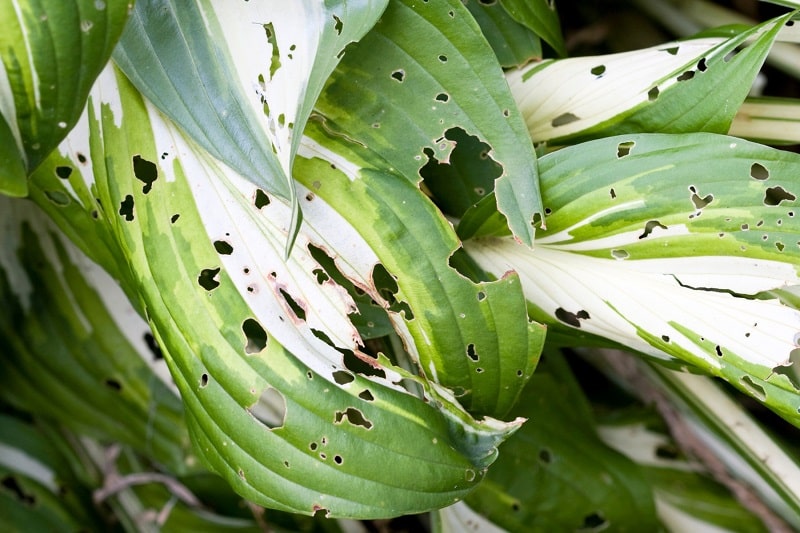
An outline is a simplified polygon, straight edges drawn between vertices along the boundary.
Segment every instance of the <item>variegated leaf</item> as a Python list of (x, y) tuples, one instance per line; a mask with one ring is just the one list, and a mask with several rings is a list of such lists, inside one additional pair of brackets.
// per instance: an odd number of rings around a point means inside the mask
[(401, 331), (408, 329), (414, 342), (406, 344), (427, 378), (452, 390), (467, 409), (474, 414), (504, 417), (511, 408), (535, 368), (544, 339), (545, 330), (541, 325), (527, 321), (524, 297), (516, 273), (506, 272), (495, 282), (479, 282), (472, 279), (463, 260), (463, 251), (451, 225), (415, 184), (378, 170), (382, 163), (377, 155), (339, 137), (328, 135), (324, 127), (318, 126), (306, 131), (312, 138), (300, 153), (308, 160), (298, 159), (299, 171), (296, 177), (316, 196), (320, 196), (348, 220), (375, 252), (393, 287), (380, 287), (381, 272), (371, 267), (362, 283), (371, 292), (389, 291), (387, 302)]
[[(323, 511), (332, 516), (373, 517), (410, 513), (451, 504), (473, 489), (497, 454), (496, 446), (522, 422), (474, 421), (446, 390), (364, 353), (357, 330), (347, 318), (356, 309), (350, 295), (330, 280), (314, 257), (313, 248), (345, 261), (350, 270), (367, 277), (379, 260), (350, 224), (310, 191), (302, 189), (308, 211), (291, 258), (285, 261), (282, 248), (289, 230), (290, 205), (263, 191), (197, 146), (141, 97), (120, 72), (110, 69), (103, 73), (90, 99), (87, 117), (62, 145), (48, 169), (69, 166), (71, 173), (60, 189), (63, 208), (78, 204), (114, 237), (115, 256), (124, 257), (127, 283), (157, 336), (185, 404), (188, 423), (199, 455), (243, 496), (259, 505), (307, 514)], [(415, 379), (425, 399), (412, 395), (400, 383)], [(51, 173), (34, 176), (34, 186), (54, 187)]]
[(0, 33), (0, 94), (0, 193), (24, 197), (27, 193), (27, 177), (65, 136), (79, 118), (94, 80), (109, 58), (127, 19), (132, 3), (125, 0), (8, 0), (0, 3), (0, 23), (3, 29)]
[(793, 423), (799, 423), (800, 386), (787, 368), (797, 357), (800, 340), (800, 311), (767, 296), (765, 292), (799, 285), (800, 232), (796, 221), (800, 211), (800, 156), (729, 137), (706, 134), (686, 135), (633, 135), (599, 140), (555, 152), (540, 160), (548, 229), (531, 252), (508, 238), (477, 240), (464, 245), (468, 252), (486, 269), (500, 275), (512, 268), (518, 270), (535, 318), (581, 333), (597, 335), (659, 358), (676, 359), (723, 378), (773, 408)]
[(0, 255), (0, 353), (0, 398), (19, 409), (86, 435), (127, 444), (178, 473), (187, 472), (196, 461), (189, 452), (189, 438), (183, 422), (183, 411), (148, 327), (131, 306), (117, 284), (70, 243), (36, 206), (27, 200), (0, 198), (0, 241), (3, 245)]
[(350, 49), (332, 75), (316, 106), (329, 131), (364, 145), (384, 159), (376, 169), (398, 175), (414, 183), (420, 182), (420, 169), (428, 162), (446, 164), (459, 136), (473, 136), (487, 145), (484, 156), (498, 163), (500, 172), (490, 182), (491, 188), (480, 192), (480, 197), (496, 189), (496, 206), (506, 219), (506, 224), (520, 240), (530, 246), (534, 239), (534, 217), (541, 214), (535, 154), (524, 124), (505, 83), (500, 66), (472, 16), (460, 0), (433, 2), (403, 0), (390, 3), (380, 21), (364, 39)]
[[(216, 0), (170, 1), (140, 0), (137, 4), (129, 25), (114, 56), (116, 62), (144, 95), (191, 136), (201, 146), (267, 192), (287, 200), (297, 207), (295, 191), (291, 182), (292, 164), (307, 119), (325, 81), (342, 56), (347, 45), (361, 38), (375, 22), (385, 8), (387, 0), (344, 0), (282, 2), (278, 0), (262, 0), (257, 2)], [(289, 245), (299, 227), (300, 213), (294, 209)]]
[(625, 133), (648, 132), (680, 133), (698, 131), (726, 133), (738, 108), (744, 100), (755, 77), (780, 30), (793, 14), (788, 14), (726, 39), (713, 37), (674, 42), (641, 50), (594, 57), (582, 57), (545, 61), (507, 74), (511, 89), (534, 141), (561, 144)]

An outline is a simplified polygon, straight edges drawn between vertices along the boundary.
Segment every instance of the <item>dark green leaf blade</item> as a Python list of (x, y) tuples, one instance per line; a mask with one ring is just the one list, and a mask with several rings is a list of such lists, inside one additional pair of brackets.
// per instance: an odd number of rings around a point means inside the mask
[(316, 108), (324, 118), (329, 130), (366, 146), (385, 160), (375, 168), (400, 175), (415, 183), (420, 180), (419, 170), (429, 159), (447, 163), (454, 144), (449, 138), (458, 128), (489, 145), (487, 156), (502, 167), (502, 173), (495, 181), (497, 204), (513, 233), (524, 243), (532, 245), (534, 238), (533, 219), (541, 210), (536, 169), (536, 159), (531, 142), (509, 93), (499, 65), (475, 21), (460, 1), (420, 3), (409, 0), (390, 3), (382, 19), (364, 39), (349, 49), (321, 95)]

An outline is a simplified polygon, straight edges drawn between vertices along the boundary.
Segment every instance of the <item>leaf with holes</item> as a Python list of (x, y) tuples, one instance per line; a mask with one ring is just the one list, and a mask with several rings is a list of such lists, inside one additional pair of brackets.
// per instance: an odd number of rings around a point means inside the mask
[(0, 350), (7, 356), (0, 359), (0, 399), (21, 410), (59, 422), (67, 428), (97, 438), (126, 444), (178, 473), (189, 471), (189, 437), (182, 423), (183, 413), (176, 391), (170, 389), (169, 375), (146, 323), (137, 315), (120, 289), (108, 275), (85, 257), (68, 241), (37, 207), (26, 200), (0, 199), (0, 226), (4, 251), (0, 256), (0, 298), (4, 303), (0, 310)]
[(463, 405), (472, 413), (497, 417), (505, 416), (534, 370), (544, 339), (544, 327), (528, 321), (524, 297), (516, 274), (509, 271), (493, 282), (479, 280), (483, 273), (471, 270), (451, 225), (416, 185), (371, 167), (368, 159), (373, 155), (318, 127), (306, 131), (315, 140), (305, 146), (298, 161), (297, 179), (332, 206), (348, 220), (375, 252), (380, 262), (362, 283), (372, 291), (382, 292), (398, 324), (409, 331), (414, 342), (405, 342), (428, 378), (454, 391)]
[(366, 37), (350, 49), (332, 75), (316, 106), (327, 129), (374, 152), (380, 158), (372, 162), (374, 168), (400, 176), (413, 183), (420, 182), (420, 169), (429, 161), (447, 164), (458, 135), (473, 136), (487, 145), (486, 156), (499, 165), (499, 172), (481, 194), (496, 190), (496, 204), (514, 235), (530, 247), (534, 239), (534, 217), (541, 214), (535, 154), (524, 124), (512, 99), (496, 58), (470, 13), (459, 0), (434, 2), (405, 0), (390, 3), (381, 20)]
[(510, 268), (518, 270), (534, 317), (561, 329), (603, 337), (660, 359), (679, 361), (720, 377), (769, 406), (797, 425), (800, 384), (788, 368), (797, 359), (800, 340), (800, 311), (766, 293), (800, 285), (800, 234), (796, 220), (800, 213), (800, 156), (734, 138), (710, 134), (675, 135), (641, 134), (599, 140), (555, 152), (539, 160), (548, 226), (533, 252), (507, 238), (469, 241), (464, 247), (482, 267), (500, 276)]
[[(362, 37), (376, 21), (386, 6), (387, 0), (334, 1), (330, 2), (302, 1), (288, 3), (277, 0), (253, 2), (215, 0), (172, 1), (141, 0), (136, 5), (132, 18), (114, 55), (115, 61), (143, 94), (164, 113), (176, 122), (201, 146), (267, 192), (290, 201), (297, 207), (291, 176), (292, 163), (307, 119), (325, 81), (344, 53), (346, 46)], [(295, 208), (287, 245), (289, 249), (300, 223), (300, 213)]]
[[(70, 181), (59, 180), (65, 205), (80, 204), (87, 212), (98, 211), (94, 224), (107, 227), (117, 254), (127, 260), (126, 284), (151, 324), (185, 404), (187, 421), (197, 450), (203, 461), (227, 480), (239, 494), (260, 505), (299, 513), (359, 517), (392, 516), (448, 505), (474, 489), (497, 454), (496, 446), (522, 423), (472, 418), (448, 391), (364, 352), (359, 333), (348, 317), (357, 307), (344, 289), (322, 275), (315, 254), (326, 253), (352, 279), (368, 275), (379, 261), (374, 252), (345, 220), (311, 190), (300, 187), (307, 215), (289, 260), (282, 254), (292, 206), (265, 192), (196, 145), (137, 92), (119, 71), (110, 66), (99, 79), (84, 118), (51, 158), (73, 169)], [(52, 164), (43, 175), (35, 174), (31, 187), (53, 186)], [(411, 394), (401, 384), (415, 380), (423, 398)]]
[(20, 0), (7, 0), (0, 5), (0, 19), (4, 27), (0, 35), (0, 171), (0, 193), (15, 196), (25, 196), (27, 192), (26, 178), (58, 144), (74, 125), (80, 115), (93, 82), (107, 61), (128, 17), (132, 2), (87, 0), (42, 0), (35, 2)]
[(547, 61), (507, 73), (509, 84), (534, 141), (561, 144), (624, 133), (647, 132), (679, 133), (697, 131), (727, 133), (732, 121), (780, 30), (793, 14), (789, 13), (743, 32), (731, 38), (701, 38), (665, 44), (646, 49), (603, 56), (571, 58)]
[(556, 352), (547, 352), (514, 413), (536, 422), (527, 424), (504, 444), (501, 455), (479, 488), (466, 498), (465, 503), (475, 512), (508, 531), (571, 531), (601, 529), (654, 531), (658, 529), (652, 490), (641, 468), (636, 464), (602, 442), (595, 430), (591, 408), (562, 355)]

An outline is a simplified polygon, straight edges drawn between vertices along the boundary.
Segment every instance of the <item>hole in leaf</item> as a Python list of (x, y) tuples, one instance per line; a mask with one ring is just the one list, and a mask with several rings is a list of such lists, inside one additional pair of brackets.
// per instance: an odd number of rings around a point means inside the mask
[(679, 48), (678, 46), (674, 46), (663, 50), (665, 51), (671, 55), (677, 55)]
[(648, 101), (652, 102), (656, 100), (658, 97), (660, 92), (658, 88), (659, 87), (653, 87), (648, 91), (647, 95), (648, 97)]
[(306, 313), (304, 308), (293, 298), (285, 290), (281, 288), (279, 290), (284, 299), (291, 309), (296, 318), (303, 321), (306, 320)]
[(549, 450), (545, 448), (542, 448), (539, 452), (538, 457), (540, 462), (545, 464), (549, 464), (552, 460), (552, 456)]
[(590, 71), (593, 75), (597, 76), (601, 76), (606, 70), (606, 69), (605, 65), (600, 65), (593, 67)]
[(615, 199), (616, 197), (617, 196), (614, 188), (612, 188), (609, 190), (609, 194), (611, 198), (611, 199)]
[(365, 401), (371, 402), (375, 399), (373, 395), (369, 390), (366, 389), (359, 393), (358, 397)]
[(343, 458), (339, 455), (335, 455), (333, 458), (335, 464), (340, 465), (343, 463)]
[(668, 343), (670, 342), (670, 337), (667, 335), (662, 335), (661, 338), (663, 342)]
[(259, 322), (252, 318), (248, 318), (242, 322), (242, 330), (246, 338), (245, 353), (249, 355), (261, 352), (266, 347), (268, 340), (268, 336), (266, 332)]
[(208, 374), (204, 373), (201, 376), (200, 382), (200, 386), (201, 388), (205, 388), (208, 384), (209, 380), (209, 378)]
[(261, 189), (257, 189), (255, 195), (254, 204), (258, 210), (270, 204), (270, 200), (267, 194)]
[(15, 477), (8, 475), (4, 477), (0, 483), (4, 488), (11, 492), (16, 499), (21, 503), (25, 505), (32, 506), (36, 504), (36, 499), (34, 495), (25, 493)]
[(651, 235), (653, 231), (657, 228), (664, 229), (665, 231), (668, 227), (655, 220), (651, 220), (646, 223), (643, 233), (637, 238), (643, 239)]
[(706, 71), (708, 67), (707, 65), (706, 58), (701, 58), (698, 63), (698, 67), (697, 67), (699, 72), (704, 72)]
[(119, 214), (124, 217), (126, 221), (133, 221), (134, 219), (133, 208), (134, 210), (134, 200), (132, 195), (126, 195), (125, 199), (120, 204)]
[(156, 164), (143, 158), (139, 155), (134, 155), (132, 160), (134, 176), (144, 184), (142, 191), (144, 194), (148, 194), (158, 176), (158, 172)]
[(599, 512), (595, 512), (585, 517), (583, 523), (582, 529), (591, 529), (598, 530), (606, 525), (607, 521)]
[(622, 158), (628, 156), (635, 145), (635, 141), (625, 141), (627, 142), (622, 142), (618, 144), (617, 151), (617, 157)]
[(154, 361), (160, 360), (164, 358), (163, 352), (158, 345), (152, 333), (149, 332), (144, 334), (144, 341), (148, 348), (151, 352), (153, 356)]
[(584, 320), (591, 318), (587, 311), (581, 310), (576, 313), (569, 312), (564, 309), (559, 307), (555, 312), (555, 316), (560, 320), (574, 327), (579, 328), (581, 327), (580, 320)]
[(61, 191), (55, 190), (57, 191), (45, 191), (46, 197), (54, 204), (58, 206), (62, 207), (66, 206), (70, 204), (70, 197), (65, 193)]
[(469, 343), (466, 350), (467, 355), (471, 360), (476, 362), (479, 361), (479, 357), (475, 350), (475, 346), (473, 343)]
[(334, 21), (334, 28), (338, 35), (342, 35), (341, 34), (343, 27), (343, 23), (340, 18), (336, 15), (334, 13), (333, 17)]
[(702, 209), (712, 202), (714, 198), (712, 194), (709, 194), (703, 197), (700, 197), (695, 187), (691, 186), (689, 188), (692, 194), (690, 198), (693, 204), (696, 209)]
[(248, 412), (254, 417), (271, 430), (280, 428), (284, 426), (286, 418), (287, 408), (286, 401), (282, 393), (273, 387), (267, 387), (260, 396), (257, 402), (248, 408)]
[(392, 72), (391, 77), (395, 80), (401, 83), (404, 81), (405, 73), (404, 69), (399, 69)]
[(396, 294), (399, 289), (396, 280), (386, 269), (381, 263), (377, 263), (372, 271), (372, 280), (378, 292), (387, 302), (391, 311), (404, 314), (406, 320), (410, 321), (414, 319), (414, 316), (409, 305), (405, 302), (396, 299)]
[(218, 240), (213, 243), (215, 250), (221, 255), (229, 255), (233, 253), (233, 248), (227, 241)]
[[(433, 150), (429, 148), (423, 149), (428, 161), (418, 172), (425, 181), (426, 185), (442, 210), (449, 215), (460, 217), (489, 191), (493, 190), (495, 179), (502, 175), (503, 169), (491, 156), (491, 146), (481, 140), (478, 136), (472, 135), (462, 128), (454, 127), (445, 131), (443, 138), (454, 146), (446, 160), (437, 159)], [(463, 183), (466, 194), (452, 194), (453, 183)]]
[(171, 216), (170, 220), (173, 225), (179, 218), (180, 216), (179, 214), (175, 214)]
[(336, 348), (339, 352), (343, 354), (343, 363), (344, 367), (354, 373), (366, 376), (374, 376), (386, 379), (386, 374), (384, 370), (377, 366), (377, 361), (374, 366), (367, 361), (359, 357), (351, 350), (342, 349)]
[(623, 260), (628, 258), (629, 257), (629, 253), (625, 250), (621, 249), (613, 249), (615, 250), (611, 250), (611, 253), (612, 257), (618, 260)]
[(73, 169), (68, 166), (58, 166), (55, 170), (56, 175), (60, 178), (65, 180), (69, 179), (69, 178), (72, 173)]
[(366, 419), (361, 411), (352, 407), (348, 407), (345, 411), (336, 411), (334, 422), (336, 424), (341, 424), (346, 419), (351, 425), (362, 427), (368, 430), (373, 426), (372, 422)]
[(439, 55), (438, 58), (440, 62), (445, 63), (449, 60), (448, 59), (446, 55)]
[(581, 119), (573, 113), (567, 112), (553, 119), (551, 123), (551, 127), (558, 127), (566, 125), (575, 122)]
[(104, 383), (108, 387), (113, 390), (117, 392), (121, 391), (122, 387), (122, 385), (118, 380), (111, 378), (107, 378)]
[(280, 54), (274, 29), (272, 22), (263, 25), (267, 39), (272, 49), (270, 68), (270, 78), (274, 77), (275, 74), (281, 65), (280, 58)]
[(335, 382), (340, 385), (344, 385), (354, 381), (355, 380), (355, 376), (349, 372), (338, 370), (340, 371), (333, 372), (333, 377)]
[(750, 176), (754, 179), (762, 181), (769, 179), (769, 172), (767, 168), (759, 163), (756, 162), (751, 165)]
[(745, 375), (740, 379), (740, 383), (757, 398), (761, 401), (765, 401), (767, 397), (764, 388), (759, 384), (755, 383), (750, 375)]
[(793, 201), (797, 198), (795, 195), (779, 186), (771, 187), (766, 190), (764, 199), (763, 201), (766, 206), (776, 206), (785, 201)]
[(216, 268), (214, 269), (203, 269), (198, 277), (198, 282), (201, 287), (208, 291), (210, 291), (218, 287), (220, 284), (218, 280), (218, 275), (220, 271), (220, 268)]
[(656, 457), (663, 459), (672, 460), (677, 460), (680, 456), (680, 450), (673, 444), (662, 444), (656, 447), (655, 452)]
[(683, 73), (677, 77), (677, 81), (679, 82), (683, 81), (687, 81), (693, 78), (695, 74), (696, 73), (692, 70), (688, 70)]
[(449, 95), (446, 93), (438, 93), (435, 98), (436, 100), (444, 103), (449, 101)]

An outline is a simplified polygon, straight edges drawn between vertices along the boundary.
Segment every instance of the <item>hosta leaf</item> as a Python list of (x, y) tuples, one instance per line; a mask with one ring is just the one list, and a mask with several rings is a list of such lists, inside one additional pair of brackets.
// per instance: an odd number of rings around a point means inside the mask
[(500, 0), (500, 4), (518, 22), (524, 25), (549, 44), (559, 56), (566, 56), (566, 49), (561, 31), (561, 27), (554, 0)]
[(478, 23), (484, 36), (492, 47), (500, 63), (504, 68), (511, 67), (519, 67), (533, 60), (542, 58), (542, 47), (538, 36), (525, 26), (514, 20), (504, 8), (497, 2), (488, 3), (477, 0), (466, 0), (464, 4)]
[[(467, 409), (474, 413), (500, 417), (505, 416), (535, 368), (544, 338), (544, 328), (527, 320), (524, 300), (517, 276), (509, 271), (496, 282), (474, 282), (461, 272), (459, 243), (450, 224), (415, 184), (371, 168), (369, 162), (358, 158), (370, 154), (337, 138), (326, 136), (323, 128), (309, 131), (319, 143), (300, 152), (309, 160), (298, 159), (298, 179), (317, 195), (335, 207), (373, 248), (383, 268), (392, 276), (390, 302), (397, 307), (397, 320), (410, 331), (415, 343), (407, 347), (419, 361), (422, 371), (428, 378), (453, 390)], [(380, 290), (380, 276), (374, 270), (366, 283)]]
[(534, 240), (533, 218), (541, 209), (536, 172), (535, 154), (498, 63), (475, 21), (460, 1), (424, 2), (405, 0), (390, 3), (380, 22), (358, 44), (351, 47), (331, 77), (316, 106), (329, 129), (361, 144), (378, 154), (383, 161), (377, 169), (398, 174), (415, 183), (420, 180), (419, 170), (428, 161), (447, 163), (457, 135), (474, 136), (488, 145), (485, 155), (500, 165), (500, 173), (493, 183), (498, 205), (513, 233), (529, 246)]
[[(87, 110), (86, 131), (75, 130), (53, 158), (67, 159), (100, 201), (83, 202), (88, 195), (77, 178), (62, 188), (67, 204), (81, 203), (87, 211), (98, 209), (97, 224), (107, 225), (116, 239), (116, 253), (127, 257), (128, 278), (162, 348), (186, 407), (187, 422), (200, 457), (243, 496), (260, 505), (299, 513), (362, 517), (389, 516), (442, 507), (462, 497), (477, 484), (496, 454), (496, 445), (520, 424), (473, 420), (447, 392), (420, 379), (423, 398), (412, 395), (398, 383), (411, 378), (385, 360), (362, 353), (358, 332), (346, 316), (356, 308), (345, 290), (326, 279), (310, 248), (322, 249), (332, 257), (347, 257), (348, 266), (363, 274), (378, 262), (374, 253), (342, 218), (312, 192), (301, 188), (307, 214), (292, 257), (284, 260), (283, 247), (289, 228), (291, 206), (268, 194), (194, 144), (140, 96), (119, 71), (109, 69), (100, 78)], [(73, 149), (90, 145), (91, 175)]]
[(70, 468), (71, 453), (64, 439), (57, 432), (46, 431), (32, 423), (4, 414), (0, 418), (0, 426), (3, 430), (0, 434), (0, 512), (3, 518), (3, 529), (14, 531), (38, 530), (42, 531), (89, 530), (103, 529), (103, 520), (92, 504), (89, 491)]
[[(345, 46), (359, 39), (376, 22), (388, 0), (282, 2), (278, 0), (233, 3), (219, 0), (196, 0), (191, 2), (143, 0), (138, 2), (129, 25), (114, 56), (116, 61), (141, 92), (204, 148), (267, 192), (296, 203), (295, 192), (291, 182), (291, 167), (306, 120), (325, 81), (342, 56)], [(299, 228), (299, 212), (294, 210), (292, 234)]]
[(3, 28), (0, 38), (0, 137), (0, 193), (23, 197), (27, 193), (26, 176), (55, 148), (77, 121), (85, 104), (88, 93), (96, 77), (106, 63), (126, 21), (132, 2), (122, 1), (72, 0), (9, 0), (0, 5), (0, 18)]
[(797, 425), (800, 387), (785, 369), (797, 355), (800, 327), (800, 312), (762, 294), (766, 291), (800, 285), (800, 235), (796, 221), (800, 208), (800, 156), (725, 136), (697, 134), (689, 135), (631, 135), (595, 141), (555, 152), (540, 160), (548, 229), (533, 252), (507, 239), (484, 239), (464, 246), (482, 267), (499, 275), (512, 268), (519, 272), (535, 318), (562, 327), (603, 337), (654, 356), (676, 358), (725, 379), (766, 404)]
[(2, 231), (3, 252), (0, 256), (0, 294), (4, 303), (0, 310), (0, 350), (4, 355), (0, 362), (0, 397), (17, 408), (60, 423), (73, 430), (102, 439), (112, 440), (128, 444), (177, 472), (187, 470), (188, 435), (182, 425), (182, 409), (177, 397), (156, 375), (150, 366), (157, 357), (148, 327), (130, 306), (118, 286), (62, 237), (36, 206), (25, 200), (0, 198), (0, 227)]
[(590, 407), (561, 355), (556, 352), (547, 352), (514, 412), (531, 420), (502, 446), (501, 455), (477, 490), (464, 500), (473, 510), (508, 531), (570, 531), (607, 528), (617, 531), (657, 530), (657, 522), (652, 492), (642, 470), (636, 464), (603, 443), (595, 432)]
[(777, 145), (782, 144), (793, 144), (800, 143), (800, 100), (784, 98), (748, 98), (740, 107), (731, 125), (729, 133), (735, 136)]
[(509, 84), (534, 140), (557, 144), (624, 133), (645, 132), (678, 133), (696, 131), (726, 133), (739, 106), (744, 100), (750, 87), (777, 35), (792, 14), (787, 14), (741, 33), (729, 39), (715, 38), (694, 39), (666, 44), (642, 50), (595, 57), (583, 57), (548, 61), (508, 73)]
[(652, 428), (652, 415), (636, 416), (629, 413), (624, 419), (600, 425), (597, 430), (604, 442), (614, 449), (624, 454), (639, 465), (648, 482), (652, 486), (660, 522), (671, 531), (698, 531), (707, 528), (728, 531), (766, 531), (765, 526), (758, 518), (739, 503), (731, 492), (700, 470), (695, 462), (691, 462), (680, 454), (678, 446), (665, 434)]
[[(658, 421), (652, 410), (626, 407), (623, 415), (608, 413), (598, 427), (601, 437), (611, 446), (632, 458), (643, 467), (654, 488), (661, 520), (673, 529), (687, 529), (692, 521), (709, 523), (731, 531), (797, 528), (800, 523), (800, 475), (797, 455), (785, 442), (792, 437), (791, 431), (768, 432), (729, 389), (722, 386), (715, 379), (685, 372), (675, 372), (617, 351), (602, 350), (584, 354), (593, 364), (634, 398), (649, 405), (655, 402), (668, 425)], [(769, 508), (756, 504), (759, 500), (767, 504)]]

